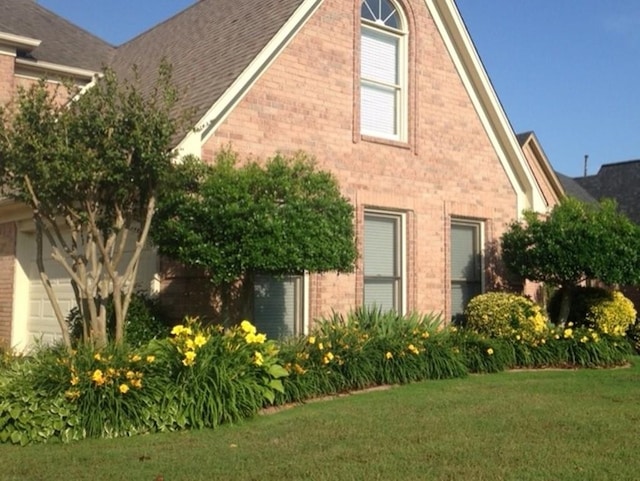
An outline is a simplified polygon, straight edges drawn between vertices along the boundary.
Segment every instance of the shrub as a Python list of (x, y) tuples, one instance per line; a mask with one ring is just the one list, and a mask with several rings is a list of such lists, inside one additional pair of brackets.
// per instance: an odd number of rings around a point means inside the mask
[(539, 306), (529, 299), (520, 295), (498, 292), (492, 292), (473, 297), (465, 310), (466, 328), (491, 337), (508, 337), (517, 332), (519, 335), (530, 338), (535, 338), (545, 331), (547, 321)]
[(610, 294), (610, 298), (607, 299), (590, 306), (586, 319), (587, 324), (602, 333), (617, 336), (624, 336), (628, 328), (634, 324), (636, 320), (636, 311), (632, 302), (619, 291), (615, 291)]
[[(163, 315), (163, 310), (157, 299), (143, 292), (133, 292), (125, 323), (125, 341), (132, 346), (140, 346), (154, 338), (159, 338), (167, 336), (170, 330), (170, 320)], [(66, 319), (72, 339), (77, 342), (83, 338), (83, 320), (78, 308), (74, 307), (69, 313)], [(113, 339), (115, 334), (115, 314), (112, 301), (110, 298), (107, 304), (107, 330), (109, 339)]]
[[(571, 294), (570, 300), (571, 306), (567, 323), (571, 323), (575, 326), (583, 326), (590, 306), (603, 300), (610, 298), (609, 293), (606, 289), (599, 287), (592, 287), (574, 286), (570, 288)], [(553, 324), (558, 324), (561, 300), (567, 288), (561, 288), (554, 292), (549, 301), (547, 308), (550, 320)]]
[(629, 342), (637, 354), (640, 354), (640, 320), (636, 320), (636, 322), (630, 326), (627, 331), (627, 338)]
[[(568, 322), (577, 327), (589, 327), (601, 333), (617, 336), (624, 336), (627, 331), (634, 323), (636, 319), (636, 312), (632, 302), (619, 291), (611, 291), (598, 287), (573, 287), (571, 297), (571, 310), (569, 315)], [(557, 319), (560, 306), (560, 301), (562, 294), (562, 289), (551, 298), (549, 309), (552, 320)]]
[(68, 402), (60, 389), (48, 389), (33, 382), (41, 368), (41, 364), (37, 358), (25, 358), (14, 361), (3, 369), (0, 378), (0, 442), (24, 445), (36, 442), (45, 442), (51, 438), (55, 438), (66, 441), (83, 437), (76, 407)]

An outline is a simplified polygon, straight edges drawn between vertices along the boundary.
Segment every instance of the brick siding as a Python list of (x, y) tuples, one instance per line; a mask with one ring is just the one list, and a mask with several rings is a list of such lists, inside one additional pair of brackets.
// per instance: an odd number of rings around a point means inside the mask
[(11, 338), (11, 328), (13, 305), (13, 285), (15, 266), (16, 240), (16, 228), (15, 223), (0, 224), (0, 346), (4, 340), (8, 342)]
[[(230, 145), (241, 157), (266, 158), (277, 152), (288, 153), (303, 150), (315, 157), (319, 167), (336, 174), (343, 192), (356, 206), (358, 246), (362, 253), (362, 230), (364, 209), (371, 207), (407, 212), (407, 310), (440, 311), (449, 314), (449, 227), (452, 216), (485, 221), (486, 243), (494, 242), (517, 213), (516, 196), (466, 92), (424, 2), (414, 0), (406, 2), (410, 34), (410, 123), (409, 141), (405, 144), (364, 139), (358, 133), (358, 76), (359, 10), (355, 1), (327, 0), (258, 81), (207, 142), (202, 152), (203, 160), (210, 162), (220, 148)], [(347, 275), (326, 274), (310, 276), (310, 319), (337, 311), (346, 311), (362, 303), (362, 262), (360, 258), (355, 273)]]

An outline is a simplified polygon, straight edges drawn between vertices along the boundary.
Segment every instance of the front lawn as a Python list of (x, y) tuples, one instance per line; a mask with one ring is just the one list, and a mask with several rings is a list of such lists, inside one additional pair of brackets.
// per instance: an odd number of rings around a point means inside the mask
[(523, 371), (471, 376), (465, 379), (430, 381), (307, 404), (212, 430), (187, 431), (112, 439), (93, 439), (67, 444), (36, 444), (25, 447), (0, 444), (0, 480), (134, 480), (305, 480), (563, 480), (638, 480), (640, 471), (639, 403), (640, 395), (640, 359), (633, 358), (633, 367), (607, 370)]

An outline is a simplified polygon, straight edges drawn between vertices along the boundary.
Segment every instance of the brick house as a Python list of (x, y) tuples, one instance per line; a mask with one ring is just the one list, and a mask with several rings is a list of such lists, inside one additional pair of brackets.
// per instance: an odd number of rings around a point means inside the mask
[[(354, 203), (359, 260), (353, 274), (304, 274), (275, 279), (263, 276), (256, 285), (255, 320), (267, 333), (306, 332), (313, 318), (362, 305), (375, 305), (403, 312), (442, 312), (445, 319), (460, 313), (469, 297), (494, 285), (487, 248), (495, 245), (506, 226), (528, 207), (545, 213), (562, 192), (557, 178), (540, 157), (522, 149), (498, 100), (453, 0), (267, 0), (258, 3), (248, 0), (200, 0), (182, 12), (119, 47), (111, 47), (29, 0), (4, 0), (0, 6), (0, 101), (8, 102), (18, 86), (46, 74), (54, 81), (57, 75), (68, 75), (84, 83), (105, 63), (125, 74), (136, 64), (143, 81), (151, 82), (163, 57), (173, 65), (175, 81), (186, 93), (182, 106), (196, 109), (197, 124), (175, 145), (181, 154), (196, 154), (209, 163), (221, 147), (229, 145), (243, 157), (261, 158), (303, 150), (315, 157), (319, 167), (336, 175), (344, 195)], [(33, 253), (27, 246), (32, 228), (28, 211), (5, 200), (0, 206), (0, 336), (22, 346), (42, 332), (54, 336), (57, 325), (47, 318), (46, 303), (33, 272)], [(203, 301), (202, 282), (174, 272), (150, 251), (139, 282), (158, 291), (169, 307), (179, 312)], [(68, 290), (66, 279), (60, 275), (58, 290)]]

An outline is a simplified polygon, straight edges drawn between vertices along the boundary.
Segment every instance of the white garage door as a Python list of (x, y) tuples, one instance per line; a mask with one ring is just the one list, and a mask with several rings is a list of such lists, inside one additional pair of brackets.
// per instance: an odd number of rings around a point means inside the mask
[[(26, 332), (29, 344), (33, 344), (36, 340), (40, 339), (47, 344), (61, 338), (61, 332), (52, 307), (40, 278), (36, 260), (36, 247), (35, 234), (31, 233), (22, 234), (18, 250), (28, 278), (29, 287), (28, 300), (28, 313), (26, 321)], [(66, 315), (76, 304), (74, 293), (67, 273), (58, 262), (50, 258), (50, 249), (46, 240), (43, 252), (45, 271), (49, 277), (51, 284), (60, 304), (61, 310)], [(141, 290), (148, 291), (156, 273), (156, 256), (153, 250), (145, 249), (142, 254), (136, 284)]]

